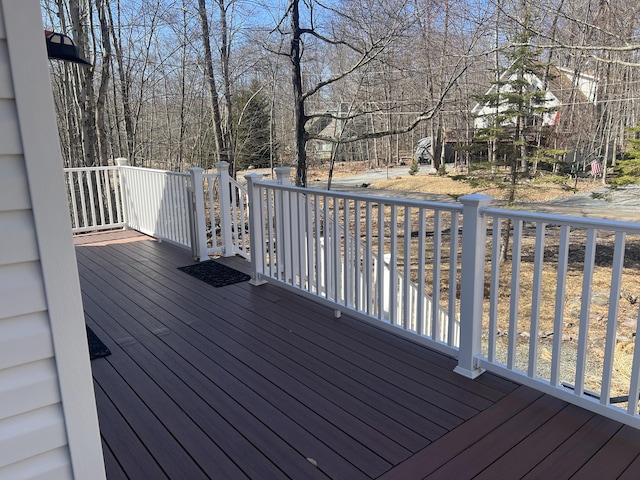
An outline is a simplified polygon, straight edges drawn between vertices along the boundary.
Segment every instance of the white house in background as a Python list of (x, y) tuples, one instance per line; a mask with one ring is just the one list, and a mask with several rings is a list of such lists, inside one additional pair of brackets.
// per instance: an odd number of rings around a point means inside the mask
[[(546, 91), (544, 107), (552, 108), (553, 112), (542, 114), (542, 126), (549, 126), (557, 125), (561, 118), (563, 107), (571, 103), (594, 105), (597, 101), (597, 83), (594, 76), (582, 73), (577, 73), (570, 69), (550, 66), (550, 77)], [(491, 116), (495, 114), (495, 108), (478, 102), (471, 111), (474, 118), (474, 125), (475, 129), (486, 128), (491, 125)], [(530, 91), (545, 91), (544, 81), (539, 77), (532, 74), (525, 74), (525, 78), (530, 86)], [(514, 73), (508, 77), (510, 72), (504, 72), (502, 80), (506, 81), (516, 78)], [(485, 94), (491, 94), (496, 92), (497, 86), (493, 85)], [(510, 85), (504, 85), (502, 91), (507, 92)]]
[(63, 179), (62, 168), (39, 2), (35, 0), (0, 0), (0, 479), (105, 479), (105, 474), (85, 329), (80, 289)]

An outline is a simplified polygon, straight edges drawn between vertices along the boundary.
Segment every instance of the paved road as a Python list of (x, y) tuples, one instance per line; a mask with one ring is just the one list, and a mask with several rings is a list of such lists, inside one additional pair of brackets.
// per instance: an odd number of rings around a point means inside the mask
[[(351, 191), (355, 188), (361, 188), (363, 184), (369, 185), (377, 181), (410, 175), (408, 166), (395, 166), (397, 167), (387, 168), (372, 169), (364, 173), (345, 178), (337, 178), (332, 180), (331, 189), (339, 191)], [(310, 182), (309, 187), (314, 188), (327, 188), (327, 181), (317, 181), (315, 182)], [(358, 190), (353, 190), (354, 194)]]

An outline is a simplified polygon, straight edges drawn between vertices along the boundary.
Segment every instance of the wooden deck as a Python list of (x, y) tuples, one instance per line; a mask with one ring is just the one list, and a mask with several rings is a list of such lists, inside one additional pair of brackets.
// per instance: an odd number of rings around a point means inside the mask
[[(331, 310), (272, 285), (255, 287), (245, 282), (216, 289), (179, 271), (177, 267), (193, 263), (187, 252), (128, 231), (77, 237), (77, 254), (87, 323), (112, 351), (112, 355), (91, 361), (108, 477), (112, 479), (330, 479), (349, 480), (365, 479), (570, 478), (640, 478), (640, 432), (488, 373), (472, 381), (453, 373), (454, 360), (346, 316), (336, 320)], [(220, 259), (238, 269), (249, 269), (242, 259)]]

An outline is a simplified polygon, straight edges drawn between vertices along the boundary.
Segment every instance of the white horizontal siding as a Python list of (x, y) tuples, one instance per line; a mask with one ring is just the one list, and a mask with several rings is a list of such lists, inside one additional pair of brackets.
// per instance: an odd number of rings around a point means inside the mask
[(30, 480), (66, 480), (72, 477), (72, 473), (69, 458), (69, 453), (67, 447), (61, 447), (16, 463), (0, 469), (0, 480), (13, 480), (17, 479)]
[(32, 314), (0, 320), (0, 370), (10, 368), (19, 365), (52, 357), (54, 353), (48, 317), (44, 311)]
[(14, 99), (0, 98), (0, 154), (21, 154), (22, 152), (19, 129), (16, 121), (17, 113)]
[[(42, 275), (39, 262), (22, 263), (0, 266), (0, 318), (12, 317), (46, 310), (46, 302), (44, 290), (42, 283)], [(0, 229), (4, 228), (0, 223)]]
[(87, 346), (80, 290), (62, 173), (62, 164), (39, 2), (35, 0), (0, 0), (0, 479), (82, 479), (103, 480), (105, 476)]
[(61, 447), (67, 444), (64, 421), (60, 403), (0, 420), (0, 466), (4, 467), (16, 462), (25, 460), (25, 452), (29, 452), (30, 456), (38, 455)]
[(18, 210), (20, 211), (0, 212), (0, 225), (2, 225), (2, 229), (0, 229), (0, 264), (20, 263), (38, 260), (38, 254), (37, 243), (34, 230), (33, 216), (30, 210)]
[(14, 94), (13, 93), (12, 83), (10, 79), (9, 59), (8, 54), (6, 40), (0, 38), (0, 98), (13, 98)]
[(28, 192), (28, 186), (25, 167), (23, 157), (19, 156), (0, 155), (0, 211), (21, 210), (32, 208)]
[(25, 364), (0, 371), (0, 418), (6, 418), (10, 416), (18, 415), (61, 402), (57, 386), (57, 374), (54, 360), (51, 358)]

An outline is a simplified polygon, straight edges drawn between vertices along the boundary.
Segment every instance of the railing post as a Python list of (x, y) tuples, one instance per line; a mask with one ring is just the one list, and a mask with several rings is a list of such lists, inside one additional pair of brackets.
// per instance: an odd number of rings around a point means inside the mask
[(275, 168), (276, 180), (278, 184), (283, 185), (291, 185), (291, 167), (283, 166)]
[[(231, 214), (230, 195), (236, 193), (231, 190), (229, 171), (229, 163), (225, 161), (220, 161), (215, 164), (218, 173), (219, 185), (220, 224), (221, 232), (220, 232), (223, 250), (223, 256), (229, 257), (234, 255), (233, 242)], [(241, 231), (245, 225), (235, 225), (236, 232)], [(213, 214), (212, 221), (213, 223)]]
[(196, 237), (192, 239), (192, 248), (195, 247), (194, 251), (196, 260), (201, 261), (208, 259), (208, 252), (205, 210), (203, 182), (203, 169), (199, 167), (193, 167), (188, 169), (190, 171), (193, 196), (193, 223), (194, 221), (193, 229)]
[(481, 353), (482, 319), (484, 288), (484, 275), (486, 240), (486, 229), (487, 221), (480, 211), (490, 203), (492, 197), (479, 194), (472, 194), (458, 198), (463, 205), (462, 261), (461, 259), (460, 306), (460, 342), (458, 364), (453, 371), (472, 379), (483, 373), (484, 369), (478, 367), (475, 358)]
[(255, 286), (267, 283), (260, 275), (264, 266), (263, 248), (264, 244), (263, 231), (260, 212), (262, 211), (262, 198), (259, 188), (254, 183), (259, 181), (263, 178), (261, 174), (254, 173), (245, 175), (247, 186), (249, 218), (250, 255), (251, 269), (251, 278), (250, 283)]

